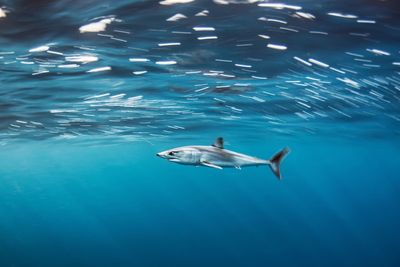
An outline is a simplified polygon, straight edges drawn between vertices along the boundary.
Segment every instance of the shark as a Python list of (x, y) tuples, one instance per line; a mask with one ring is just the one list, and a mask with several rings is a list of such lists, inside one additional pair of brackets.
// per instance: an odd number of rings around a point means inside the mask
[(280, 180), (282, 179), (280, 167), (282, 161), (291, 150), (287, 147), (283, 148), (269, 159), (262, 159), (248, 155), (229, 150), (224, 148), (224, 140), (222, 137), (218, 137), (212, 145), (207, 146), (195, 145), (178, 147), (157, 153), (156, 156), (157, 156), (172, 162), (185, 165), (202, 166), (218, 169), (229, 168), (235, 168), (240, 170), (243, 167), (266, 165), (270, 167), (274, 175)]

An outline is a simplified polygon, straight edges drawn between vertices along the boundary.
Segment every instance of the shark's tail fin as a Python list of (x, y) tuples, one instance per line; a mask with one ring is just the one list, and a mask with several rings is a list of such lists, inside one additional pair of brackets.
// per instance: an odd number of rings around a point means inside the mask
[(269, 165), (271, 169), (277, 178), (280, 180), (282, 179), (280, 168), (280, 166), (281, 162), (286, 155), (290, 152), (290, 148), (286, 147), (280, 151), (273, 156), (269, 161), (270, 163)]

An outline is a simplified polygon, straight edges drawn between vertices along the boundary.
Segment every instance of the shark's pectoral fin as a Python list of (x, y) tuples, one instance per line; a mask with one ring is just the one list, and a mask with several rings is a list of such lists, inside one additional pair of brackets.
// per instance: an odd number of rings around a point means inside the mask
[(223, 168), (217, 165), (210, 163), (207, 161), (201, 161), (201, 165), (213, 168), (219, 169), (223, 169)]

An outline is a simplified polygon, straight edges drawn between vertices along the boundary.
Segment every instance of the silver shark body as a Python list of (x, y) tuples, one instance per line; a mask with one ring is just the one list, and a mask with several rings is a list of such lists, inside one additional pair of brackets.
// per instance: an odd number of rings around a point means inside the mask
[(215, 143), (210, 146), (187, 146), (179, 147), (164, 151), (156, 154), (160, 157), (176, 163), (187, 165), (204, 166), (218, 169), (227, 168), (235, 168), (240, 169), (243, 167), (265, 165), (270, 166), (275, 175), (281, 180), (280, 163), (284, 156), (290, 151), (286, 148), (276, 154), (275, 156), (268, 160), (262, 159), (233, 151), (224, 149), (222, 137), (216, 139)]

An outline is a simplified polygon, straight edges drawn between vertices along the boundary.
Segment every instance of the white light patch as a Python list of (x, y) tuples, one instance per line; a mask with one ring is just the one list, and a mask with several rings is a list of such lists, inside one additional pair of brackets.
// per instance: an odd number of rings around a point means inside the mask
[(297, 11), (295, 14), (299, 17), (312, 20), (316, 18), (315, 17), (313, 14), (302, 12)]
[(106, 30), (107, 25), (114, 21), (116, 19), (112, 18), (106, 18), (108, 19), (103, 19), (97, 22), (90, 23), (82, 26), (79, 29), (80, 33), (93, 32), (101, 32)]
[(307, 65), (308, 66), (312, 66), (312, 64), (300, 58), (295, 56), (294, 59), (303, 64)]
[(75, 56), (65, 57), (65, 60), (71, 62), (75, 62), (88, 63), (98, 61), (98, 57), (94, 56), (86, 55), (82, 55), (84, 56)]
[(126, 42), (128, 41), (124, 39), (111, 37), (110, 39), (121, 42)]
[(312, 58), (308, 59), (308, 61), (312, 63), (321, 67), (327, 68), (330, 66), (327, 64)]
[(300, 32), (298, 30), (290, 28), (284, 27), (280, 27), (281, 30), (284, 30), (294, 32)]
[(265, 35), (261, 34), (258, 34), (259, 37), (265, 39), (270, 39), (270, 36)]
[(357, 23), (370, 24), (374, 24), (377, 22), (374, 20), (357, 20)]
[(5, 18), (7, 15), (5, 10), (1, 8), (0, 9), (0, 18)]
[(126, 94), (122, 93), (123, 94), (119, 94), (111, 96), (110, 95), (110, 99), (120, 99), (126, 96)]
[(253, 44), (251, 43), (247, 43), (243, 44), (237, 44), (234, 46), (240, 47), (244, 47), (253, 46)]
[(36, 47), (29, 50), (30, 53), (39, 52), (44, 52), (48, 50), (49, 50), (50, 47), (48, 46), (38, 46), (40, 47)]
[(160, 1), (159, 4), (164, 5), (168, 5), (183, 4), (192, 2), (195, 0), (163, 0), (165, 1)]
[(177, 62), (175, 61), (170, 60), (172, 61), (156, 61), (155, 63), (158, 65), (173, 65), (177, 64)]
[(198, 74), (202, 72), (200, 71), (189, 71), (185, 72), (185, 74)]
[(110, 93), (105, 93), (103, 94), (97, 95), (86, 97), (85, 100), (89, 100), (92, 99), (105, 97), (110, 95)]
[(230, 3), (226, 0), (213, 0), (214, 2), (214, 3), (222, 5), (227, 5)]
[(347, 73), (343, 71), (332, 67), (330, 67), (330, 69), (341, 74), (345, 74)]
[(235, 75), (225, 74), (220, 74), (220, 76), (228, 78), (235, 78)]
[(371, 34), (369, 33), (360, 33), (350, 32), (349, 35), (363, 37), (367, 37)]
[(215, 61), (220, 62), (231, 63), (232, 61), (233, 60), (219, 59), (215, 59)]
[(214, 3), (222, 5), (237, 4), (251, 4), (264, 1), (265, 0), (213, 0)]
[(182, 20), (180, 19), (185, 19), (188, 17), (183, 14), (179, 13), (178, 13), (176, 14), (171, 17), (165, 20), (167, 21), (171, 21), (169, 22), (175, 21)]
[(49, 70), (43, 70), (41, 71), (40, 71), (32, 73), (33, 76), (37, 75), (46, 74), (44, 73), (49, 73)]
[(373, 53), (377, 55), (381, 55), (390, 56), (390, 53), (382, 50), (376, 49), (366, 49), (367, 51)]
[(264, 7), (278, 9), (286, 9), (297, 10), (301, 10), (302, 8), (301, 6), (289, 5), (282, 3), (261, 3), (257, 6)]
[(77, 64), (62, 64), (64, 65), (59, 65), (56, 67), (61, 68), (77, 68), (81, 66)]
[(309, 31), (309, 33), (313, 34), (328, 35), (328, 33), (327, 32), (317, 31)]
[(78, 110), (70, 109), (55, 109), (48, 111), (51, 113), (73, 113), (78, 112)]
[(350, 14), (346, 14), (335, 12), (328, 12), (330, 13), (326, 13), (331, 16), (344, 18), (349, 19), (354, 19), (359, 18), (355, 15)]
[(282, 20), (274, 19), (267, 19), (266, 21), (270, 22), (274, 22), (283, 24), (287, 24), (287, 22)]
[(251, 76), (252, 78), (257, 79), (264, 80), (269, 79), (267, 77), (257, 76), (253, 76), (255, 75)]
[(173, 42), (169, 43), (160, 43), (157, 45), (161, 47), (170, 46), (179, 46), (182, 44), (179, 42)]
[(89, 100), (92, 99), (105, 97), (110, 95), (110, 93), (105, 93), (103, 94), (97, 95), (86, 97), (85, 100)]
[(132, 73), (135, 75), (142, 75), (148, 72), (146, 71), (136, 71)]
[(143, 58), (129, 58), (129, 61), (132, 62), (147, 62), (151, 60), (144, 58)]
[(202, 36), (204, 37), (199, 37), (196, 39), (201, 40), (209, 40), (218, 39), (218, 37), (216, 36)]
[(62, 57), (63, 53), (61, 52), (53, 51), (49, 50), (45, 51), (50, 54), (61, 55)]
[(209, 12), (208, 10), (204, 10), (200, 12), (196, 14), (194, 15), (196, 16), (208, 16)]
[(196, 31), (215, 31), (215, 28), (213, 27), (193, 27), (193, 30)]
[(107, 71), (111, 70), (111, 67), (107, 66), (105, 67), (101, 67), (88, 70), (87, 73), (91, 73), (98, 72)]
[(251, 65), (239, 64), (235, 64), (235, 66), (245, 68), (252, 68), (252, 66)]
[(192, 34), (192, 32), (178, 31), (171, 31), (171, 33), (176, 34), (183, 34), (188, 35)]
[(350, 79), (346, 77), (344, 79), (340, 78), (337, 78), (337, 80), (341, 81), (351, 86), (356, 88), (360, 88), (359, 82), (358, 84), (357, 82)]
[(365, 56), (362, 55), (350, 52), (345, 52), (345, 54), (356, 57), (360, 57), (362, 58)]
[(267, 47), (272, 49), (279, 50), (286, 50), (287, 48), (286, 46), (282, 45), (272, 44), (268, 44)]

